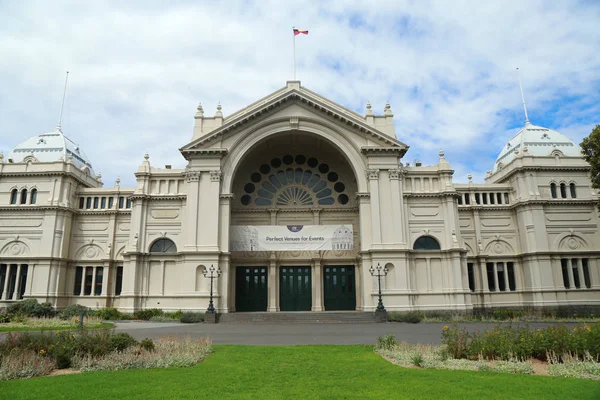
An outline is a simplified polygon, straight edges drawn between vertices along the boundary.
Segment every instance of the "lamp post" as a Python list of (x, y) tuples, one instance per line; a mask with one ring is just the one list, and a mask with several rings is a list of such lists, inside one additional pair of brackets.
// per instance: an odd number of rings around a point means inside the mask
[(207, 309), (206, 313), (211, 314), (215, 314), (215, 310), (213, 300), (213, 280), (218, 278), (222, 272), (220, 268), (216, 269), (216, 271), (213, 265), (208, 269), (205, 266), (203, 273), (204, 277), (210, 279), (210, 294), (209, 305)]
[(378, 262), (377, 268), (370, 267), (369, 271), (372, 276), (377, 277), (378, 281), (378, 304), (375, 312), (380, 312), (385, 313), (386, 311), (382, 301), (381, 282), (381, 277), (387, 275), (388, 271), (387, 266), (382, 269)]

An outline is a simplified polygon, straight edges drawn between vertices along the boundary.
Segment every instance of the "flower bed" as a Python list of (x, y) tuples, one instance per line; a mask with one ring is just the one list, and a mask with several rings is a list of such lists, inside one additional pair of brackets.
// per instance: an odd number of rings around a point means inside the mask
[(130, 369), (135, 368), (158, 368), (191, 366), (201, 361), (212, 349), (210, 339), (165, 338), (154, 341), (146, 339), (139, 343), (127, 333), (113, 333), (109, 331), (101, 331), (89, 333), (84, 333), (58, 332), (54, 334), (9, 333), (4, 341), (0, 342), (0, 380), (4, 380), (46, 375), (58, 368), (74, 368), (82, 371)]

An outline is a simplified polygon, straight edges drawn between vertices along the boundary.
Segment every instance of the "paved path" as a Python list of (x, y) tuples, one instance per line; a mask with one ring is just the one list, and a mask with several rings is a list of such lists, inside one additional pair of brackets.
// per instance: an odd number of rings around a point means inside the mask
[[(444, 323), (423, 323), (417, 324), (395, 323), (358, 323), (354, 324), (338, 323), (304, 324), (300, 323), (247, 324), (222, 323), (218, 324), (203, 324), (158, 323), (131, 321), (131, 322), (116, 322), (116, 332), (128, 332), (137, 339), (152, 338), (171, 335), (197, 337), (210, 337), (214, 344), (275, 345), (330, 344), (375, 344), (378, 336), (386, 335), (393, 333), (398, 341), (405, 341), (412, 344), (439, 344), (441, 340), (441, 334)], [(489, 329), (497, 324), (487, 323), (464, 323), (458, 325), (470, 331)], [(548, 323), (528, 323), (529, 328), (540, 328), (549, 325)]]

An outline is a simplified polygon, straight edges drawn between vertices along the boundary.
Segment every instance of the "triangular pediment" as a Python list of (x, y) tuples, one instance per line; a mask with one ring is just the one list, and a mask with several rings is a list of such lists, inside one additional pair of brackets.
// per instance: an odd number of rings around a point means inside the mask
[(368, 137), (369, 145), (375, 148), (383, 148), (394, 149), (402, 155), (406, 152), (408, 146), (366, 122), (364, 117), (321, 96), (293, 82), (288, 82), (287, 86), (224, 118), (221, 126), (195, 139), (180, 149), (183, 154), (205, 149), (215, 148), (215, 144), (255, 123), (277, 115), (294, 117), (293, 109), (302, 108), (304, 117), (326, 118), (337, 125), (344, 127), (348, 131), (364, 137)]

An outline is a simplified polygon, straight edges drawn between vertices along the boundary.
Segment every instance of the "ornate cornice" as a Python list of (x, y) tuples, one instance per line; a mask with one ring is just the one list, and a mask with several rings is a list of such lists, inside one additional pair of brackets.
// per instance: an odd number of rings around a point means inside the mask
[(406, 152), (406, 149), (398, 147), (374, 146), (361, 146), (361, 152), (369, 157), (396, 155), (401, 158)]

